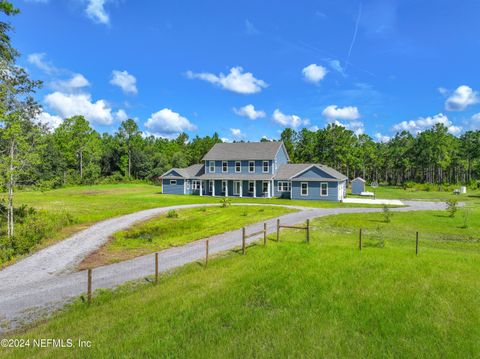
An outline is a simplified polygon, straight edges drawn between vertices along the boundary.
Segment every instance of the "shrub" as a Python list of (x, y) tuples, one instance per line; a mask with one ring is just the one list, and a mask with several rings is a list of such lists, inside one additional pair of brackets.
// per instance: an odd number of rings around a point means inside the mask
[(225, 208), (231, 205), (231, 199), (227, 197), (225, 197), (220, 200), (221, 207)]
[(449, 217), (453, 218), (455, 215), (458, 209), (458, 201), (455, 199), (449, 199), (446, 203), (447, 207), (446, 210), (449, 214)]
[(385, 203), (383, 206), (383, 212), (384, 220), (386, 223), (390, 223), (391, 222), (391, 218), (393, 215), (393, 214), (390, 209)]
[(246, 209), (244, 209), (241, 214), (241, 216), (245, 216), (244, 217), (248, 216), (248, 213)]
[(177, 218), (178, 216), (178, 212), (177, 214), (176, 210), (172, 209), (168, 211), (167, 214), (167, 218)]

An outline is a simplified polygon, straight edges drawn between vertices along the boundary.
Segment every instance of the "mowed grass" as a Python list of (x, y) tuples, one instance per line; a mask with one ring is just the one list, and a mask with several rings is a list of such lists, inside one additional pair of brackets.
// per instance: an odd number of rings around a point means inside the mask
[[(8, 335), (13, 338), (64, 338), (92, 340), (92, 348), (86, 349), (8, 349), (1, 357), (86, 357), (104, 358), (127, 357), (187, 357), (191, 358), (258, 357), (422, 357), (467, 358), (479, 356), (480, 342), (480, 243), (468, 234), (457, 240), (421, 240), (420, 254), (416, 256), (413, 232), (422, 223), (424, 231), (437, 229), (441, 232), (458, 224), (458, 218), (445, 218), (442, 212), (395, 213), (391, 223), (384, 223), (382, 213), (329, 216), (312, 221), (313, 227), (310, 244), (305, 244), (305, 232), (296, 230), (282, 230), (280, 243), (269, 241), (266, 247), (255, 245), (248, 248), (246, 257), (231, 251), (210, 261), (207, 269), (195, 262), (162, 276), (159, 285), (145, 284), (125, 286), (116, 291), (100, 291), (90, 307), (78, 302), (52, 319), (26, 331)], [(374, 244), (379, 241), (366, 231), (363, 251), (358, 250), (358, 228), (367, 226), (371, 231), (380, 227), (384, 234), (382, 247)], [(466, 230), (478, 233), (479, 226), (476, 220)], [(445, 247), (435, 243), (449, 243)]]
[[(446, 201), (450, 199), (456, 199), (457, 201), (470, 202), (468, 201), (480, 202), (480, 190), (474, 190), (468, 189), (466, 194), (455, 195), (452, 191), (420, 191), (413, 189), (403, 189), (402, 187), (394, 186), (381, 186), (375, 189), (367, 186), (366, 191), (374, 192), (376, 194), (376, 198), (388, 199), (419, 200), (442, 201)], [(458, 188), (460, 188), (459, 184)]]
[(277, 206), (235, 206), (223, 207), (219, 206), (185, 209), (163, 214), (155, 218), (136, 225), (127, 230), (116, 232), (110, 242), (84, 260), (80, 267), (81, 269), (94, 267), (117, 262), (171, 247), (183, 245), (193, 241), (240, 228), (247, 225), (283, 215), (296, 210)]

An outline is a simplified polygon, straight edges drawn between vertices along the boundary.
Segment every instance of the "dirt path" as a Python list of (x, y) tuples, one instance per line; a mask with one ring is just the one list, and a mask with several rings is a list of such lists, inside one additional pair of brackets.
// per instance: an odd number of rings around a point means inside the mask
[[(172, 209), (179, 209), (219, 205), (217, 204), (194, 204), (166, 207), (146, 210), (100, 222), (62, 241), (40, 251), (5, 269), (0, 272), (0, 333), (32, 321), (61, 307), (69, 301), (85, 292), (87, 277), (85, 271), (74, 272), (74, 268), (88, 255), (105, 243), (112, 234), (129, 227), (136, 222), (148, 219)], [(93, 289), (115, 287), (127, 281), (138, 279), (153, 274), (153, 255), (147, 255), (130, 260), (97, 268), (93, 272)], [(163, 272), (203, 258), (205, 251), (205, 238), (185, 245), (164, 250), (159, 253), (159, 270)], [(381, 208), (318, 208), (294, 206), (282, 206), (300, 210), (279, 217), (284, 224), (291, 225), (313, 218), (336, 214), (378, 212)], [(239, 246), (241, 241), (241, 230), (234, 230), (208, 238), (210, 253), (213, 254), (231, 249)], [(443, 202), (404, 202), (409, 207), (395, 208), (391, 211), (437, 210), (446, 208)], [(263, 227), (263, 221), (246, 227), (247, 233), (260, 231)], [(267, 221), (267, 233), (275, 232), (276, 218)], [(247, 239), (248, 244), (258, 240), (261, 235)], [(241, 205), (263, 205), (261, 204), (237, 204)]]

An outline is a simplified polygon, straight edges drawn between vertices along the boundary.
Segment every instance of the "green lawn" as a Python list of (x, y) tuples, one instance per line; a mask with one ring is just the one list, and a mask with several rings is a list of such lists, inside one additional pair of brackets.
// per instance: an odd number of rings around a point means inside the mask
[(174, 246), (179, 246), (200, 239), (243, 227), (247, 225), (295, 211), (296, 210), (275, 206), (231, 206), (224, 208), (219, 206), (185, 209), (174, 212), (177, 217), (173, 217), (166, 213), (148, 221), (136, 225), (126, 230), (116, 233), (108, 244), (90, 256), (82, 263), (81, 268), (89, 268), (121, 261)]
[[(187, 357), (191, 358), (230, 357), (420, 357), (465, 358), (478, 356), (480, 349), (480, 245), (478, 237), (480, 227), (477, 217), (464, 229), (460, 213), (453, 219), (444, 216), (445, 212), (418, 212), (414, 213), (395, 213), (390, 224), (384, 222), (382, 213), (359, 215), (342, 215), (320, 218), (314, 221), (310, 244), (304, 243), (304, 232), (292, 230), (282, 231), (280, 243), (269, 241), (267, 247), (256, 245), (249, 247), (245, 256), (230, 252), (211, 260), (208, 269), (194, 263), (162, 276), (158, 287), (147, 283), (127, 286), (115, 291), (100, 291), (91, 307), (79, 302), (53, 318), (26, 331), (9, 335), (16, 338), (66, 338), (92, 340), (92, 349), (12, 349), (0, 354), (5, 357), (39, 357), (43, 358), (80, 356), (97, 357)], [(360, 252), (357, 248), (359, 227), (365, 228), (364, 249)], [(415, 230), (421, 230), (420, 255), (415, 257)], [(478, 215), (478, 206), (471, 209)]]
[(394, 186), (381, 186), (375, 189), (367, 186), (366, 191), (375, 192), (376, 198), (389, 199), (419, 200), (440, 200), (445, 201), (449, 199), (456, 199), (459, 201), (475, 201), (480, 204), (480, 190), (468, 190), (466, 194), (456, 195), (451, 191), (417, 191), (413, 189), (403, 189), (402, 187)]

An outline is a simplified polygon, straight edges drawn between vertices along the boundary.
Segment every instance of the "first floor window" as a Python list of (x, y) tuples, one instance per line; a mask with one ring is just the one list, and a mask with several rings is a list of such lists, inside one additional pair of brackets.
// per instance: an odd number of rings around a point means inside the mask
[(223, 161), (222, 164), (222, 172), (224, 173), (228, 172), (228, 163), (227, 161)]
[(264, 194), (268, 193), (269, 187), (268, 189), (269, 185), (268, 187), (268, 182), (263, 182), (263, 193), (266, 193)]
[(269, 161), (263, 161), (263, 173), (269, 173)]
[(190, 188), (190, 182), (188, 179), (186, 182), (186, 189), (189, 190)]
[(235, 181), (234, 183), (234, 187), (233, 194), (235, 195), (239, 195), (241, 190), (241, 182), (239, 181)]
[(308, 194), (308, 183), (306, 182), (302, 182), (301, 185), (301, 195), (303, 196), (307, 196)]
[(254, 173), (255, 171), (255, 162), (253, 161), (249, 161), (249, 173)]
[(215, 181), (211, 180), (209, 182), (209, 192), (212, 192), (213, 194), (213, 188), (214, 182)]
[(222, 181), (222, 192), (225, 193), (227, 192), (227, 181)]
[(210, 173), (214, 173), (215, 171), (215, 162), (213, 161), (209, 161), (209, 171)]
[(176, 185), (177, 183), (177, 181), (175, 180), (170, 180), (170, 185)]
[(239, 161), (235, 162), (235, 171), (236, 173), (240, 173), (241, 171), (241, 163), (242, 162)]
[(199, 190), (200, 188), (200, 181), (196, 180), (193, 180), (192, 183), (192, 190)]
[(248, 184), (248, 189), (249, 193), (253, 193), (254, 192), (254, 188), (255, 182), (253, 181), (249, 181)]
[(290, 182), (286, 181), (279, 181), (278, 184), (278, 191), (281, 192), (289, 192), (291, 190), (290, 186)]
[(328, 183), (327, 183), (324, 182), (320, 184), (320, 190), (321, 188), (320, 195), (323, 196), (328, 196)]

